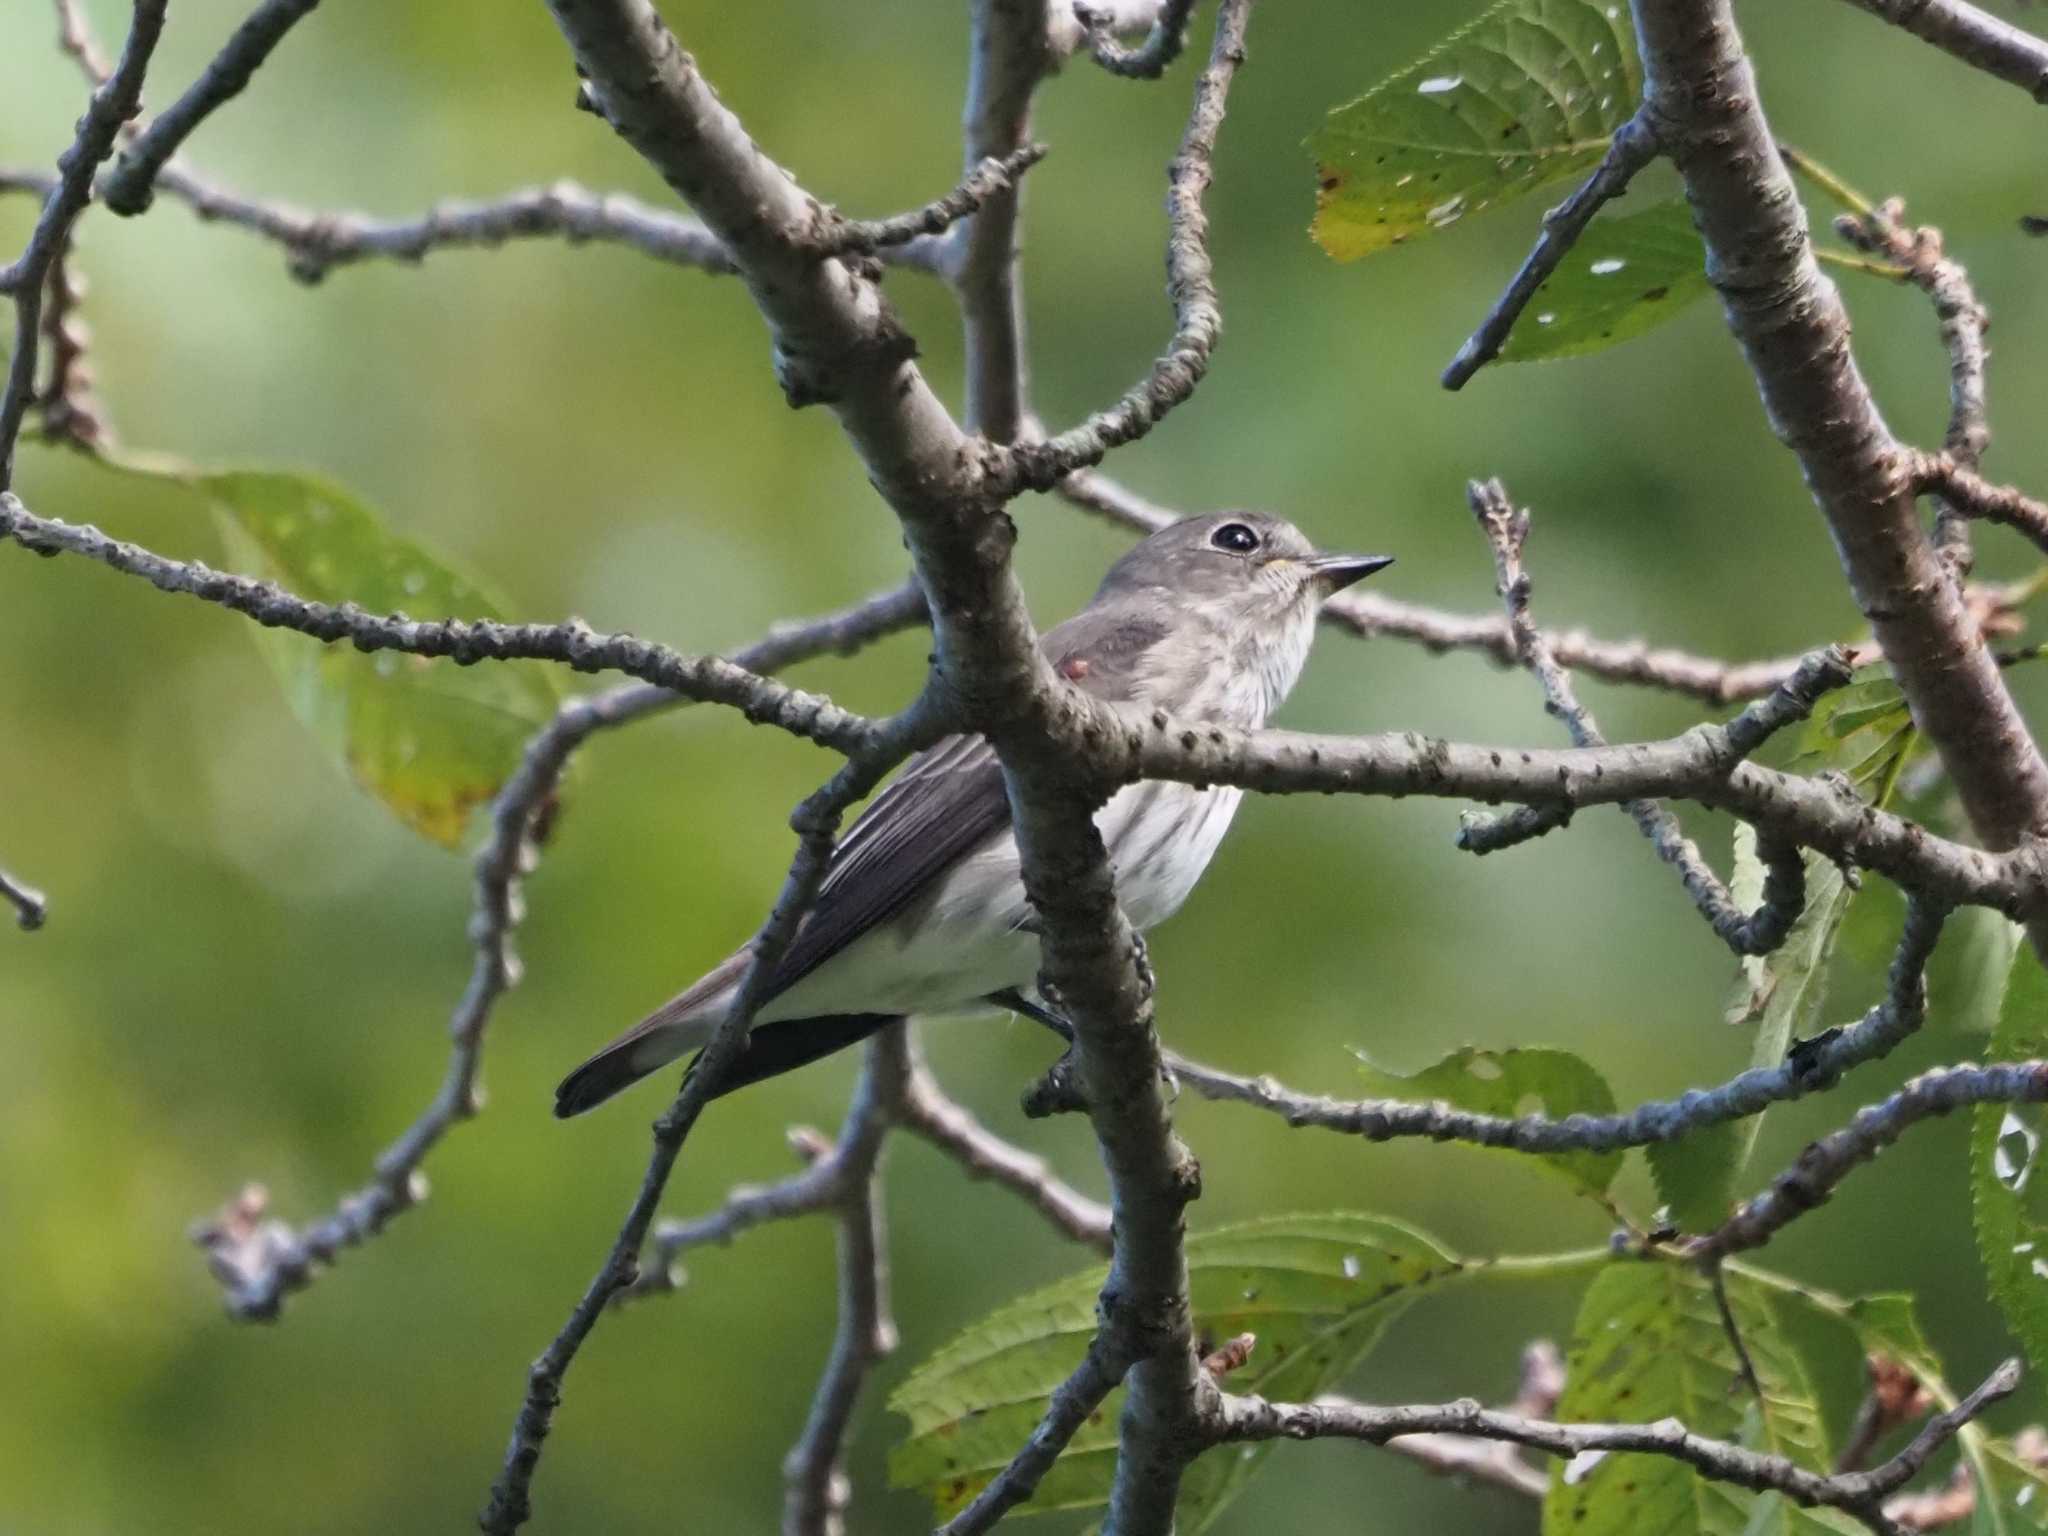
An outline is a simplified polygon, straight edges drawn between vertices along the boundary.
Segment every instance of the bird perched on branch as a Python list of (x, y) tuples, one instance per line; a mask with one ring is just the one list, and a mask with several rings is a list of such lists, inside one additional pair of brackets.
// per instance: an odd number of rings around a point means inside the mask
[[(1026, 996), (1040, 965), (1033, 912), (1026, 898), (1003, 773), (986, 738), (959, 734), (917, 755), (860, 816), (837, 846), (813, 907), (769, 980), (743, 1052), (718, 1088), (722, 1093), (817, 1060), (904, 1016), (995, 1005), (1056, 1022)], [(1392, 562), (1385, 556), (1320, 555), (1297, 529), (1278, 517), (1234, 511), (1176, 522), (1135, 546), (1113, 566), (1087, 608), (1043, 636), (1043, 651), (1063, 677), (1103, 700), (1163, 709), (1181, 718), (1257, 729), (1283, 701), (1302, 672), (1323, 600)], [(1212, 858), (1242, 796), (1239, 788), (1147, 781), (1119, 789), (1095, 815), (1128, 920), (1142, 933), (1180, 908)], [(736, 953), (572, 1072), (557, 1089), (556, 1114), (578, 1115), (710, 1040), (735, 997), (748, 963), (745, 950)]]

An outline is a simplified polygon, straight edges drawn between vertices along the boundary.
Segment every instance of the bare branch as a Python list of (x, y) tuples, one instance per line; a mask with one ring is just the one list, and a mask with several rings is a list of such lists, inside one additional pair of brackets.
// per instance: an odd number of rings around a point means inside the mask
[(10, 494), (0, 493), (0, 534), (37, 553), (69, 552), (142, 578), (163, 591), (191, 596), (246, 615), (264, 626), (291, 629), (326, 642), (348, 639), (360, 651), (394, 650), (469, 664), (483, 660), (531, 659), (557, 662), (583, 672), (617, 670), (697, 700), (731, 705), (755, 723), (773, 725), (837, 750), (857, 753), (873, 745), (876, 723), (842, 709), (823, 698), (777, 684), (723, 659), (691, 656), (623, 634), (601, 635), (576, 619), (554, 625), (451, 620), (419, 621), (401, 615), (373, 616), (350, 603), (336, 606), (298, 598), (272, 583), (214, 572), (200, 563), (174, 561), (109, 537), (93, 527), (37, 518)]
[(293, 277), (315, 284), (333, 269), (375, 259), (418, 262), (437, 249), (492, 248), (513, 239), (553, 237), (620, 244), (667, 263), (725, 275), (737, 270), (723, 244), (699, 221), (654, 208), (622, 193), (597, 194), (568, 181), (517, 191), (488, 202), (449, 201), (436, 204), (416, 220), (381, 221), (350, 213), (307, 212), (234, 194), (173, 163), (158, 174), (157, 188), (184, 201), (202, 221), (230, 223), (282, 245)]
[(1004, 457), (997, 475), (1008, 487), (1050, 490), (1065, 473), (1099, 463), (1113, 448), (1144, 436), (1170, 411), (1190, 398), (1205, 373), (1222, 325), (1208, 245), (1208, 223), (1202, 200), (1212, 177), (1215, 146), (1235, 72), (1244, 59), (1244, 34), (1251, 0), (1221, 0), (1209, 62), (1198, 81), (1191, 112), (1179, 152), (1169, 166), (1167, 275), (1177, 325), (1167, 348), (1144, 379), (1112, 406), (1048, 441), (1014, 447)]
[[(1960, 470), (1976, 472), (1989, 441), (1985, 386), (1989, 352), (1984, 339), (1989, 320), (1963, 266), (1946, 256), (1940, 231), (1929, 227), (1910, 229), (1903, 225), (1903, 204), (1895, 198), (1878, 208), (1837, 218), (1835, 228), (1852, 244), (1897, 263), (1932, 301), (1950, 359), (1950, 419), (1944, 439), (1944, 453)], [(1945, 500), (1938, 502), (1935, 543), (1953, 569), (1967, 573), (1972, 563), (1968, 530), (1956, 508)]]
[[(1765, 955), (1782, 943), (1802, 910), (1805, 896), (1804, 861), (1796, 848), (1774, 843), (1764, 851), (1768, 874), (1758, 911), (1745, 915), (1670, 810), (1647, 798), (1621, 804), (1664, 862), (1677, 869), (1686, 892), (1717, 935), (1739, 955)], [(1521, 560), (1531, 514), (1516, 509), (1499, 480), (1468, 484), (1468, 501), (1493, 549), (1499, 590), (1521, 662), (1539, 679), (1550, 712), (1562, 721), (1575, 745), (1593, 749), (1607, 744), (1590, 712), (1577, 699), (1569, 675), (1550, 652), (1528, 609), (1531, 583)], [(1496, 851), (1508, 838), (1561, 825), (1569, 810), (1505, 818), (1511, 826), (1470, 821), (1460, 830), (1460, 846), (1478, 853)], [(1791, 704), (1802, 716), (1807, 710), (1796, 697)], [(1847, 680), (1846, 658), (1836, 654)]]
[(999, 194), (1013, 195), (1022, 175), (1046, 156), (1046, 146), (1028, 143), (999, 158), (991, 156), (973, 167), (952, 192), (918, 209), (885, 219), (868, 221), (838, 220), (812, 243), (818, 255), (870, 255), (887, 248), (907, 245), (922, 237), (935, 237), (975, 214)]
[(1962, 0), (1850, 0), (1855, 5), (1907, 31), (1965, 63), (2024, 90), (2038, 102), (2048, 103), (2048, 42)]
[(12, 295), (15, 309), (15, 339), (4, 393), (0, 393), (0, 497), (13, 483), (14, 458), (24, 417), (34, 396), (42, 299), (50, 270), (65, 248), (73, 224), (91, 198), (93, 175), (112, 150), (121, 126), (139, 111), (143, 79), (162, 29), (168, 0), (135, 0), (129, 34), (114, 72), (93, 93), (72, 142), (59, 158), (57, 182), (45, 199), (41, 213), (22, 254), (0, 272), (0, 293)]
[(1121, 1380), (1132, 1362), (1121, 1352), (1122, 1344), (1103, 1328), (1094, 1336), (1082, 1361), (1052, 1395), (1045, 1414), (1031, 1436), (1008, 1465), (978, 1493), (971, 1503), (938, 1531), (937, 1536), (980, 1536), (994, 1527), (1008, 1511), (1029, 1497), (1069, 1442)]
[(1859, 1111), (1849, 1126), (1812, 1144), (1765, 1191), (1746, 1203), (1720, 1228), (1688, 1249), (1688, 1255), (1709, 1260), (1761, 1247), (1793, 1220), (1825, 1202), (1849, 1174), (1922, 1120), (1981, 1103), (2048, 1103), (2048, 1060), (1940, 1068), (1915, 1077), (1889, 1099)]
[(1807, 1470), (1783, 1456), (1767, 1455), (1691, 1433), (1673, 1418), (1650, 1424), (1564, 1424), (1483, 1409), (1474, 1401), (1384, 1408), (1327, 1398), (1304, 1404), (1275, 1404), (1256, 1397), (1222, 1397), (1215, 1416), (1215, 1438), (1223, 1444), (1275, 1439), (1347, 1438), (1378, 1445), (1410, 1433), (1444, 1433), (1509, 1441), (1568, 1457), (1592, 1451), (1649, 1453), (1685, 1462), (1715, 1480), (1760, 1491), (1778, 1490), (1800, 1505), (1840, 1508), (1881, 1534), (1898, 1530), (1882, 1510), (1883, 1499), (1914, 1477), (1937, 1450), (1988, 1406), (2014, 1393), (2022, 1376), (2018, 1360), (2007, 1360), (1953, 1410), (1935, 1416), (1911, 1444), (1874, 1470), (1826, 1476)]
[(1178, 1081), (1207, 1098), (1240, 1102), (1275, 1113), (1295, 1127), (1314, 1126), (1375, 1141), (1416, 1137), (1541, 1153), (1575, 1150), (1610, 1150), (1672, 1141), (1698, 1128), (1749, 1117), (1772, 1105), (1828, 1088), (1850, 1069), (1884, 1056), (1922, 1025), (1925, 1014), (1925, 966), (1942, 929), (1943, 913), (1938, 905), (1917, 901), (1910, 905), (1883, 999), (1856, 1023), (1795, 1044), (1784, 1063), (1751, 1069), (1712, 1089), (1692, 1089), (1675, 1099), (1651, 1101), (1614, 1115), (1496, 1117), (1459, 1110), (1446, 1104), (1377, 1099), (1343, 1101), (1295, 1092), (1269, 1077), (1243, 1077), (1168, 1053), (1168, 1065)]
[[(1385, 1442), (1385, 1449), (1409, 1459), (1438, 1474), (1456, 1479), (1483, 1482), (1526, 1498), (1542, 1499), (1549, 1489), (1549, 1474), (1523, 1457), (1515, 1443), (1444, 1433), (1424, 1433), (1397, 1437)], [(1544, 1339), (1532, 1343), (1523, 1351), (1521, 1385), (1507, 1411), (1525, 1418), (1547, 1418), (1554, 1413), (1564, 1386), (1564, 1362), (1555, 1345)]]
[(1136, 47), (1125, 47), (1115, 40), (1115, 14), (1077, 3), (1074, 12), (1085, 30), (1088, 48), (1095, 63), (1111, 73), (1128, 79), (1157, 79), (1176, 61), (1184, 49), (1195, 0), (1164, 0), (1145, 40)]
[(54, 0), (59, 29), (59, 47), (75, 61), (91, 86), (96, 87), (105, 81), (112, 67), (100, 51), (79, 0)]
[(1915, 488), (1936, 493), (1959, 515), (2000, 524), (2019, 531), (2044, 552), (2048, 552), (2048, 505), (2029, 497), (2013, 487), (1998, 486), (1982, 478), (1946, 452), (1938, 455), (1913, 454), (1908, 473)]
[(1921, 528), (1905, 452), (1888, 431), (1853, 360), (1848, 320), (1836, 291), (1816, 265), (1800, 204), (1764, 117), (1728, 0), (1631, 0), (1645, 69), (1645, 102), (1658, 137), (1680, 172), (1731, 329), (1743, 347), (1773, 426), (1798, 457), (1832, 534), (1855, 598), (1891, 665), (1920, 728), (1936, 747), (1979, 837), (1997, 849), (2048, 829), (2048, 770), (1960, 592)]
[[(218, 1217), (193, 1229), (234, 1317), (247, 1321), (276, 1318), (286, 1297), (306, 1286), (345, 1249), (374, 1238), (397, 1216), (426, 1198), (423, 1162), (446, 1133), (481, 1110), (479, 1078), (486, 1025), (498, 1001), (521, 977), (511, 935), (522, 909), (518, 888), (538, 859), (541, 826), (572, 753), (593, 735), (691, 701), (667, 689), (635, 684), (567, 702), (525, 748), (519, 765), (492, 802), (490, 839), (477, 856), (474, 905), (468, 933), (476, 954), (470, 979), (450, 1018), (450, 1054), (443, 1085), (425, 1110), (376, 1160), (374, 1180), (342, 1200), (334, 1213), (300, 1230), (266, 1217), (267, 1196), (253, 1184)], [(734, 654), (733, 663), (764, 673), (825, 653), (848, 654), (871, 640), (923, 618), (922, 593), (909, 584), (810, 621), (778, 623), (763, 640)]]
[(531, 1517), (530, 1488), (561, 1393), (561, 1384), (586, 1338), (616, 1294), (632, 1283), (649, 1227), (685, 1140), (740, 1050), (769, 979), (814, 898), (830, 857), (839, 818), (846, 807), (864, 796), (904, 756), (943, 734), (943, 716), (923, 701), (885, 725), (872, 748), (856, 756), (791, 816), (801, 842), (780, 896), (750, 947), (750, 962), (728, 1014), (685, 1076), (674, 1101), (655, 1124), (653, 1151), (639, 1191), (604, 1262), (561, 1330), (533, 1366), (500, 1472), (478, 1524), (487, 1536), (508, 1536)]
[(316, 7), (318, 0), (261, 0), (193, 85), (138, 136), (103, 180), (100, 196), (112, 212), (123, 215), (140, 214), (150, 205), (155, 178), (181, 145), (211, 113), (241, 92), (291, 27)]
[(988, 1130), (962, 1106), (948, 1097), (923, 1063), (913, 1053), (912, 1068), (898, 1112), (901, 1125), (951, 1157), (972, 1177), (987, 1179), (1016, 1193), (1066, 1236), (1107, 1253), (1112, 1249), (1112, 1224), (1109, 1210), (1058, 1180), (1042, 1158), (1019, 1149)]
[(1578, 240), (1599, 209), (1625, 192), (1632, 178), (1658, 155), (1655, 127), (1641, 109), (1617, 129), (1598, 168), (1570, 197), (1545, 213), (1537, 242), (1500, 298), (1446, 368), (1440, 381), (1445, 389), (1457, 391), (1500, 352), (1520, 314)]
[[(955, 233), (949, 272), (960, 306), (965, 348), (966, 391), (964, 425), (995, 443), (1016, 442), (1026, 421), (1028, 381), (1024, 347), (1025, 323), (1017, 267), (1021, 189), (998, 193)], [(968, 166), (1013, 154), (1028, 141), (1032, 95), (1055, 64), (1043, 0), (975, 0), (970, 10), (969, 76), (964, 117), (965, 159)]]
[(43, 893), (12, 876), (4, 869), (0, 869), (0, 899), (15, 910), (17, 926), (24, 931), (34, 931), (44, 926), (48, 911), (47, 900)]

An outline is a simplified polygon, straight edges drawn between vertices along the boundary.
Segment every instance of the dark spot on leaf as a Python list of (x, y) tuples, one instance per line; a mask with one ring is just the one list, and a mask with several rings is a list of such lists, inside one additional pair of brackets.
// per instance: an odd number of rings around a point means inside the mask
[(1661, 286), (1645, 291), (1641, 296), (1644, 301), (1657, 301), (1669, 296), (1669, 286)]
[(1517, 121), (1510, 121), (1503, 129), (1501, 135), (1503, 139), (1509, 138), (1521, 130), (1522, 125)]
[(1327, 166), (1318, 167), (1320, 189), (1326, 193), (1334, 192), (1342, 186), (1345, 178), (1342, 172)]

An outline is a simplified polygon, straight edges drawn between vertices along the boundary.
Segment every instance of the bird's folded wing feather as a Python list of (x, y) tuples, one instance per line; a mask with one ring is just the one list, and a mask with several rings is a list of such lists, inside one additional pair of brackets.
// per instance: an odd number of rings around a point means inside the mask
[[(997, 753), (983, 736), (949, 736), (917, 756), (868, 806), (839, 843), (813, 909), (777, 969), (767, 995), (786, 990), (866, 933), (897, 916), (942, 873), (1007, 829), (1012, 818)], [(1131, 699), (1135, 657), (1164, 637), (1165, 624), (1108, 610), (1085, 611), (1046, 633), (1041, 647), (1062, 673), (1086, 691), (1112, 702)]]

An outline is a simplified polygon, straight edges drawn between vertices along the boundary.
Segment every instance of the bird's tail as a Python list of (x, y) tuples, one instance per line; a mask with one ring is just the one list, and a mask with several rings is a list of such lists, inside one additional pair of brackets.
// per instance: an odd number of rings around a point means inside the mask
[[(576, 1068), (556, 1089), (555, 1114), (562, 1119), (582, 1114), (692, 1050), (703, 1046), (726, 1014), (745, 969), (745, 952), (732, 958)], [(844, 1014), (778, 1021), (755, 1026), (716, 1090), (719, 1096), (815, 1061), (868, 1037), (899, 1016), (882, 1014)]]
[(745, 952), (733, 956), (577, 1067), (556, 1087), (556, 1117), (567, 1118), (583, 1113), (703, 1044), (725, 1012), (745, 967)]

